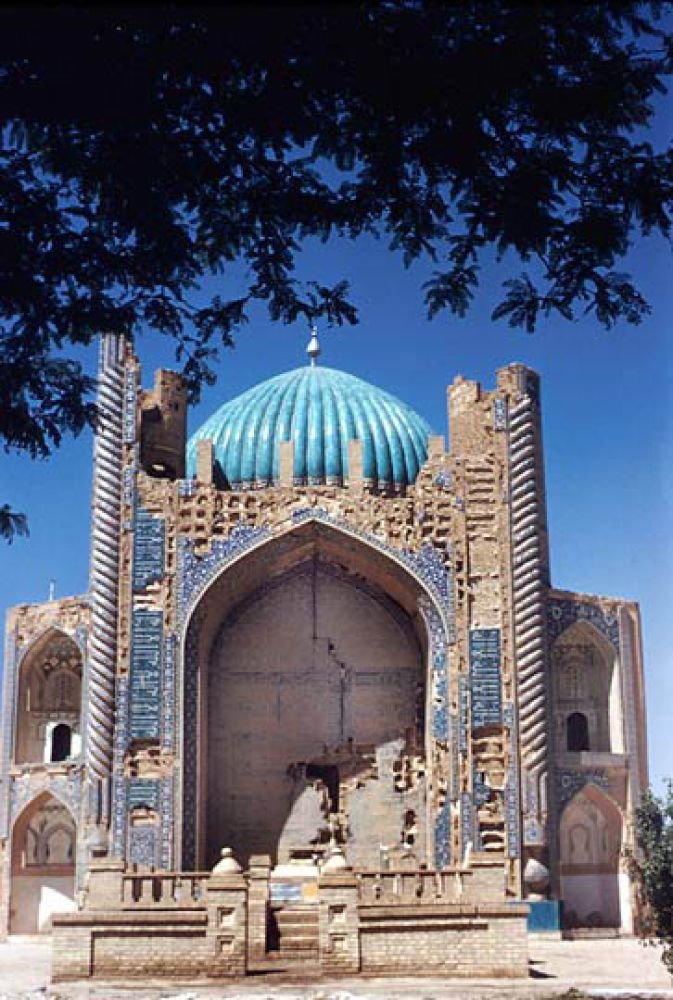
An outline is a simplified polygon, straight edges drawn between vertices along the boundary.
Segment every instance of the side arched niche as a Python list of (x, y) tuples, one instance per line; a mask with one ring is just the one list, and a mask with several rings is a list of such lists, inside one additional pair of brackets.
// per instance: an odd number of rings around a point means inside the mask
[(564, 906), (564, 923), (567, 928), (588, 927), (620, 927), (627, 919), (627, 913), (622, 914), (620, 898), (620, 874), (619, 870), (623, 836), (623, 824), (621, 812), (611, 798), (593, 784), (588, 784), (569, 801), (562, 812), (559, 831), (560, 845), (560, 873), (561, 895)]
[(9, 931), (15, 934), (36, 934), (50, 931), (51, 914), (74, 911), (76, 827), (72, 815), (66, 806), (46, 791), (26, 806), (15, 821), (12, 833), (10, 911)]
[(82, 671), (82, 654), (74, 640), (58, 629), (50, 629), (27, 650), (20, 664), (16, 716), (15, 762), (19, 764), (61, 762), (78, 756), (81, 748), (80, 723)]
[(417, 864), (433, 863), (433, 810), (427, 793), (429, 773), (428, 635), (418, 604), (425, 592), (419, 581), (392, 558), (359, 538), (313, 520), (262, 544), (220, 574), (202, 595), (191, 618), (185, 642), (184, 701), (183, 864), (210, 867), (222, 846), (231, 846), (243, 864), (251, 854), (270, 854), (274, 862), (283, 862), (298, 852), (324, 849), (331, 834), (344, 841), (350, 862), (360, 867), (379, 866), (383, 852), (394, 862), (397, 854), (411, 851)]
[(560, 635), (551, 650), (555, 740), (556, 753), (594, 752), (619, 754), (624, 752), (624, 734), (620, 670), (616, 651), (610, 642), (592, 625), (586, 622), (577, 622)]

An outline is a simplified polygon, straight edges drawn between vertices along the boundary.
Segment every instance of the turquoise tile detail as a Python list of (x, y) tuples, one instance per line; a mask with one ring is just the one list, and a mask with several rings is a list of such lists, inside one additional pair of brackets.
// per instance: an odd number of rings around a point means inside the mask
[(321, 484), (340, 485), (348, 476), (348, 442), (356, 437), (362, 441), (364, 477), (375, 485), (401, 487), (412, 484), (426, 458), (430, 427), (415, 411), (392, 395), (349, 374), (320, 366), (307, 366), (275, 377), (256, 386), (220, 407), (192, 436), (187, 447), (187, 476), (194, 476), (197, 440), (212, 439), (215, 459), (230, 488), (264, 487), (277, 483), (279, 472), (279, 446), (281, 441), (293, 440), (294, 448), (294, 480), (296, 484)]

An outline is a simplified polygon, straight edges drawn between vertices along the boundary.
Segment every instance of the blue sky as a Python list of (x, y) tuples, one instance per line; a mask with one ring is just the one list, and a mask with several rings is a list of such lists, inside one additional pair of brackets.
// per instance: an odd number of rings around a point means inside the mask
[[(652, 306), (652, 314), (639, 328), (622, 324), (607, 333), (589, 318), (572, 324), (556, 318), (547, 322), (532, 336), (489, 320), (507, 272), (487, 262), (477, 302), (464, 320), (443, 314), (430, 323), (425, 318), (420, 288), (430, 269), (417, 265), (406, 271), (384, 243), (369, 238), (306, 246), (298, 274), (332, 283), (344, 277), (350, 281), (360, 320), (356, 327), (321, 331), (322, 363), (356, 374), (403, 398), (426, 418), (437, 433), (446, 433), (446, 388), (458, 373), (492, 387), (496, 368), (513, 361), (526, 363), (541, 374), (552, 576), (554, 586), (639, 600), (643, 619), (651, 779), (657, 791), (673, 772), (673, 741), (670, 736), (670, 708), (673, 703), (673, 651), (669, 636), (669, 618), (673, 613), (673, 349), (670, 312), (671, 254), (661, 240), (642, 241), (626, 262)], [(57, 597), (87, 590), (92, 442), (89, 433), (67, 441), (49, 461), (32, 461), (22, 456), (2, 456), (0, 498), (28, 514), (31, 536), (1, 550), (0, 607), (47, 599), (50, 578), (55, 580)], [(290, 328), (272, 324), (261, 308), (238, 337), (236, 349), (223, 353), (216, 386), (205, 389), (201, 403), (189, 414), (192, 431), (222, 402), (261, 380), (304, 363), (308, 331), (303, 324)], [(169, 342), (141, 337), (136, 345), (143, 364), (145, 386), (151, 385), (154, 368), (173, 364)], [(663, 101), (655, 138), (663, 144), (671, 140), (671, 109)], [(207, 280), (206, 290), (230, 294), (226, 277)], [(97, 351), (92, 347), (86, 354), (87, 366), (94, 371)]]

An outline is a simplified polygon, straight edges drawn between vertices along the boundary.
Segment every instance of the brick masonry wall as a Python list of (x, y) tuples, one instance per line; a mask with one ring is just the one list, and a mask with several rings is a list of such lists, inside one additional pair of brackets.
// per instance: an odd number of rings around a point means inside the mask
[(431, 907), (363, 907), (359, 908), (361, 968), (363, 972), (449, 974), (453, 976), (524, 977), (528, 976), (528, 957), (526, 923), (527, 906), (472, 907), (459, 905)]

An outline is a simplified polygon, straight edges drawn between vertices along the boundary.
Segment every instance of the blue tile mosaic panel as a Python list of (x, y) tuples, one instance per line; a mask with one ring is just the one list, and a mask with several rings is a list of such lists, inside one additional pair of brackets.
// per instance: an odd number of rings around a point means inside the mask
[(161, 727), (161, 671), (163, 620), (162, 611), (135, 608), (132, 615), (132, 637), (130, 679), (130, 739), (159, 739)]
[(119, 677), (117, 681), (116, 694), (116, 718), (113, 748), (112, 799), (112, 853), (114, 857), (121, 859), (125, 858), (127, 815), (126, 779), (124, 775), (124, 758), (129, 742), (129, 724), (128, 681), (127, 677)]
[(499, 628), (482, 628), (470, 630), (469, 648), (472, 718), (472, 728), (477, 729), (483, 726), (500, 724), (501, 720), (500, 632)]
[(515, 706), (510, 703), (505, 703), (503, 707), (503, 722), (509, 732), (509, 763), (505, 791), (505, 804), (507, 847), (507, 853), (509, 857), (514, 858), (519, 857), (521, 852), (520, 835), (520, 823), (518, 749), (518, 743)]
[(136, 372), (131, 368), (126, 371), (124, 397), (124, 439), (126, 443), (131, 444), (135, 441), (136, 433)]
[(440, 870), (451, 865), (450, 810), (450, 803), (448, 797), (437, 815), (435, 823), (435, 867)]
[(149, 867), (157, 867), (158, 841), (158, 831), (156, 827), (151, 825), (130, 828), (129, 859), (132, 863)]
[(502, 431), (506, 429), (507, 423), (507, 408), (506, 399), (498, 397), (494, 400), (493, 407), (493, 417), (494, 429), (497, 431)]
[(450, 724), (450, 756), (451, 754), (450, 767), (451, 784), (449, 790), (451, 799), (454, 800), (457, 798), (460, 785), (459, 737), (459, 715), (452, 713), (449, 720)]
[(563, 599), (553, 598), (548, 601), (547, 608), (547, 633), (552, 642), (567, 629), (576, 622), (585, 621), (597, 629), (615, 648), (619, 651), (619, 626), (618, 619), (598, 605), (590, 602), (571, 599)]
[(604, 791), (608, 790), (608, 778), (606, 772), (602, 769), (594, 768), (590, 770), (578, 771), (564, 770), (555, 772), (555, 788), (558, 805), (562, 808), (580, 791), (588, 784), (593, 784)]
[(196, 862), (196, 818), (197, 804), (196, 793), (197, 771), (197, 748), (198, 712), (197, 689), (198, 655), (198, 621), (193, 619), (188, 629), (185, 647), (184, 688), (185, 737), (182, 749), (182, 778), (183, 800), (182, 831), (182, 867), (186, 870), (194, 869)]
[(459, 738), (459, 745), (461, 754), (465, 755), (468, 753), (469, 739), (469, 714), (470, 710), (469, 701), (469, 680), (467, 676), (463, 675), (459, 677), (459, 707), (460, 715)]
[(127, 794), (128, 812), (138, 807), (159, 812), (160, 790), (160, 785), (158, 781), (152, 779), (130, 778), (127, 784)]
[(176, 699), (176, 681), (175, 664), (177, 639), (174, 634), (170, 633), (165, 636), (163, 646), (162, 695), (162, 721), (161, 742), (164, 749), (171, 751), (175, 749)]
[(164, 574), (165, 540), (165, 522), (163, 518), (152, 515), (141, 508), (137, 508), (135, 517), (133, 555), (133, 588), (134, 592), (142, 591), (148, 584), (161, 580)]
[(163, 869), (170, 870), (174, 869), (173, 856), (173, 834), (175, 823), (174, 781), (171, 775), (161, 780), (160, 809), (161, 835), (161, 849), (160, 864)]

